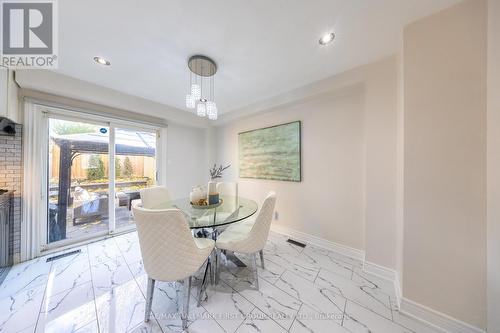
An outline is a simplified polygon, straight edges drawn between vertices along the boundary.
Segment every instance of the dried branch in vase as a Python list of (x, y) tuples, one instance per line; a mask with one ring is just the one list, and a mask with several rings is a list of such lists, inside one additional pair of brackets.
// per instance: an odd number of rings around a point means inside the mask
[(211, 180), (214, 180), (218, 178), (221, 178), (224, 170), (228, 169), (231, 166), (229, 165), (225, 166), (227, 167), (223, 167), (221, 164), (218, 168), (216, 164), (214, 164), (213, 168), (209, 169)]

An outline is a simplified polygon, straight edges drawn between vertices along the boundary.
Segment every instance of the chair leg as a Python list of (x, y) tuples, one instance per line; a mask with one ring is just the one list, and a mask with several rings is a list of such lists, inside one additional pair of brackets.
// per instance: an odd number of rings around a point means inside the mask
[(262, 269), (265, 269), (264, 256), (263, 250), (260, 250), (259, 252), (261, 261), (261, 265)]
[(201, 300), (204, 292), (205, 292), (206, 288), (206, 282), (207, 274), (211, 264), (210, 260), (210, 256), (208, 259), (207, 257), (207, 261), (203, 278), (202, 283), (199, 290), (198, 299), (198, 308), (201, 304)]
[(257, 254), (256, 252), (252, 254), (252, 258), (251, 262), (254, 279), (255, 288), (259, 291), (258, 271), (257, 264)]
[(187, 329), (188, 325), (189, 305), (190, 298), (191, 282), (191, 277), (184, 279), (184, 300), (182, 314), (181, 316), (182, 320), (182, 328), (183, 330)]
[(151, 313), (152, 304), (153, 296), (154, 292), (155, 280), (148, 277), (147, 288), (146, 306), (145, 313), (145, 322), (149, 322)]

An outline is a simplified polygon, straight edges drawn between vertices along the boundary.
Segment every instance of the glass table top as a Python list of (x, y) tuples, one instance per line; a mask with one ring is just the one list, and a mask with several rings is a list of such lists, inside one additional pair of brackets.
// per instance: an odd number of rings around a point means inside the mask
[(256, 213), (258, 206), (256, 202), (250, 199), (232, 196), (221, 196), (222, 204), (215, 208), (206, 209), (194, 208), (190, 203), (189, 198), (176, 199), (151, 208), (154, 209), (163, 209), (176, 208), (182, 211), (185, 215), (191, 229), (213, 227), (225, 225), (238, 222), (251, 216)]

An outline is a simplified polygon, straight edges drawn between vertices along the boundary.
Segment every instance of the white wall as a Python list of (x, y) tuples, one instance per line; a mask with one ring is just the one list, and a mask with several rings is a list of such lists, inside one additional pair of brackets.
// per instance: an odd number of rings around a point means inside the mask
[(365, 127), (365, 239), (366, 261), (388, 268), (395, 269), (397, 265), (397, 230), (396, 226), (397, 174), (397, 65), (395, 56), (383, 61), (366, 68), (365, 85), (365, 99), (364, 103), (365, 111), (364, 123)]
[(486, 21), (486, 2), (482, 0), (473, 0), (463, 2), (444, 11), (413, 23), (404, 29), (404, 155), (404, 297), (480, 328), (486, 328)]
[(398, 74), (397, 83), (397, 143), (396, 152), (397, 150), (396, 169), (396, 242), (396, 261), (395, 266), (397, 281), (400, 285), (396, 287), (397, 297), (401, 298), (404, 280), (403, 273), (404, 265), (404, 227), (404, 93), (404, 68), (402, 48), (398, 51), (397, 58), (397, 70)]
[[(367, 258), (377, 264), (391, 268), (395, 267), (396, 236), (395, 231), (397, 113), (396, 108), (396, 60), (394, 56), (372, 64), (357, 68), (328, 79), (251, 106), (252, 111), (258, 108), (259, 114), (231, 121), (217, 128), (217, 162), (222, 163), (231, 163), (232, 167), (226, 178), (239, 181), (243, 194), (261, 200), (270, 189), (276, 190), (278, 195), (277, 208), (279, 220), (272, 223), (365, 251)], [(237, 136), (239, 132), (287, 122), (302, 120), (302, 161), (303, 181), (299, 183), (259, 180), (238, 179)]]
[(167, 131), (167, 154), (166, 177), (166, 184), (173, 198), (179, 198), (188, 197), (191, 190), (192, 186), (199, 184), (205, 185), (208, 181), (209, 176), (208, 173), (209, 166), (208, 165), (209, 155), (205, 143), (207, 139), (207, 129), (202, 129), (173, 124), (168, 126)]
[(488, 93), (487, 97), (488, 105), (488, 128), (488, 218), (488, 224), (487, 226), (488, 236), (487, 242), (488, 246), (488, 320), (488, 333), (500, 333), (500, 213), (500, 96), (500, 0), (488, 0)]
[[(273, 223), (289, 228), (346, 245), (358, 249), (364, 249), (363, 160), (364, 143), (363, 132), (363, 90), (356, 86), (339, 93), (325, 94), (294, 104), (276, 108), (268, 113), (239, 121), (232, 125), (228, 125), (218, 129), (217, 147), (220, 148), (217, 160), (221, 163), (231, 163), (232, 167), (227, 177), (238, 181), (241, 195), (262, 201), (269, 190), (276, 190), (278, 199), (276, 209), (279, 214), (279, 219)], [(238, 132), (289, 122), (297, 120), (302, 121), (302, 183), (248, 179), (238, 179)]]

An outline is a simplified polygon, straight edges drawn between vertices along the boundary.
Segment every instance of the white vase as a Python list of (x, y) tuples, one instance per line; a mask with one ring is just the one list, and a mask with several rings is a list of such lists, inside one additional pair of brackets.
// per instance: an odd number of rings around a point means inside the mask
[(216, 189), (216, 184), (218, 184), (214, 181), (209, 181), (208, 184), (208, 194), (215, 194), (217, 192)]
[(207, 190), (208, 197), (207, 199), (209, 204), (215, 204), (219, 203), (219, 195), (217, 192), (216, 184), (218, 184), (214, 181), (209, 181), (208, 184), (208, 192)]

